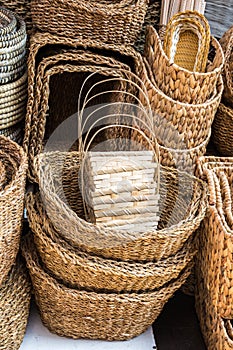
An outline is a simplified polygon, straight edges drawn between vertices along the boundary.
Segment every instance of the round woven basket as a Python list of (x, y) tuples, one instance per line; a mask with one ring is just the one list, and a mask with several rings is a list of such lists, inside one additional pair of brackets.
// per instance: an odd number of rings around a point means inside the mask
[(73, 287), (80, 287), (97, 291), (103, 290), (112, 292), (153, 290), (162, 286), (167, 283), (172, 279), (177, 278), (181, 272), (190, 262), (196, 252), (194, 248), (194, 241), (192, 236), (177, 254), (166, 259), (151, 263), (135, 263), (111, 260), (87, 254), (74, 248), (59, 236), (55, 230), (44, 209), (39, 195), (30, 193), (27, 197), (27, 210), (30, 227), (33, 233), (34, 240), (36, 247), (45, 267), (60, 280)]
[(13, 47), (22, 42), (26, 43), (26, 27), (25, 23), (18, 15), (10, 13), (12, 12), (4, 8), (5, 13), (7, 10), (13, 17), (14, 15), (17, 21), (17, 25), (14, 30), (5, 34), (1, 35), (1, 39), (0, 48), (1, 52), (4, 48), (5, 51), (3, 52), (7, 52), (8, 50), (8, 48)]
[(140, 235), (132, 233), (129, 235), (118, 231), (112, 230), (104, 225), (97, 225), (89, 223), (84, 219), (83, 210), (83, 200), (80, 192), (79, 185), (78, 175), (80, 167), (80, 154), (77, 152), (49, 152), (37, 156), (35, 162), (35, 168), (41, 191), (48, 215), (51, 218), (55, 228), (59, 233), (63, 237), (73, 245), (81, 249), (104, 257), (124, 260), (145, 261), (152, 261), (156, 259), (166, 258), (177, 253), (192, 234), (197, 228), (205, 215), (206, 201), (206, 192), (205, 185), (197, 179), (187, 174), (172, 169), (162, 168), (161, 172), (160, 187), (160, 207), (159, 217), (162, 218), (159, 223), (159, 229), (155, 231), (145, 232)]
[(10, 0), (12, 1), (7, 0), (3, 0), (2, 2), (1, 0), (1, 5), (7, 8), (18, 15), (22, 18), (23, 18), (26, 23), (26, 27), (28, 34), (31, 32), (32, 26), (31, 11), (30, 7), (31, 3), (31, 0)]
[(0, 326), (1, 335), (0, 340), (0, 348), (3, 350), (18, 350), (22, 341), (25, 333), (29, 315), (31, 292), (31, 285), (28, 273), (20, 258), (18, 258), (8, 275), (7, 278), (0, 288), (0, 317), (1, 321)]
[(156, 124), (160, 118), (163, 123), (166, 119), (179, 133), (184, 135), (184, 141), (188, 148), (196, 147), (206, 140), (209, 135), (210, 129), (214, 119), (214, 117), (220, 102), (223, 89), (223, 83), (221, 75), (219, 75), (218, 79), (216, 95), (206, 102), (202, 104), (189, 104), (180, 102), (172, 99), (166, 95), (159, 89), (154, 81), (153, 75), (149, 66), (149, 65), (145, 59), (138, 67), (138, 74), (146, 87), (148, 92), (148, 96), (151, 103), (151, 107), (155, 120)]
[(148, 1), (144, 0), (126, 0), (114, 2), (106, 1), (79, 1), (71, 0), (71, 1), (31, 0), (31, 7), (32, 19), (37, 28), (43, 31), (58, 34), (77, 39), (89, 39), (104, 43), (109, 43), (129, 45), (133, 45), (141, 29), (143, 23), (147, 8)]
[(218, 152), (223, 156), (232, 156), (233, 142), (232, 128), (233, 126), (233, 109), (221, 103), (216, 114), (213, 124), (212, 139)]
[(27, 158), (21, 147), (12, 141), (3, 136), (0, 137), (1, 160), (6, 170), (7, 184), (1, 191), (1, 219), (0, 223), (1, 227), (0, 261), (0, 286), (6, 277), (14, 261), (18, 251), (21, 231), (22, 220), (24, 205), (24, 198), (25, 184), (27, 165)]
[(224, 98), (227, 102), (229, 104), (233, 107), (233, 59), (233, 25), (223, 36), (220, 40), (220, 43), (223, 49), (225, 57), (225, 62), (223, 74), (224, 84), (224, 91), (223, 96)]
[(97, 293), (95, 292), (69, 288), (60, 283), (44, 270), (40, 264), (32, 239), (28, 237), (24, 240), (23, 249), (23, 254), (26, 259), (33, 285), (36, 302), (39, 308), (41, 317), (44, 324), (51, 331), (60, 335), (75, 338), (103, 339), (108, 340), (124, 340), (129, 339), (138, 335), (145, 331), (154, 321), (161, 311), (164, 305), (177, 289), (183, 284), (189, 273), (190, 269), (189, 267), (176, 279), (160, 289), (144, 293)]
[(16, 30), (17, 25), (17, 21), (15, 17), (12, 12), (11, 12), (5, 8), (0, 7), (0, 34), (4, 36), (5, 35), (9, 34), (14, 31)]
[(224, 55), (220, 45), (212, 36), (211, 41), (211, 45), (215, 50), (213, 61), (209, 61), (205, 73), (192, 72), (185, 69), (170, 61), (163, 49), (162, 43), (155, 29), (150, 25), (147, 30), (147, 35), (145, 49), (145, 56), (151, 69), (155, 81), (159, 89), (165, 94), (171, 98), (180, 102), (190, 104), (199, 104), (206, 103), (206, 101), (210, 99), (219, 81), (219, 77), (223, 68), (224, 60)]

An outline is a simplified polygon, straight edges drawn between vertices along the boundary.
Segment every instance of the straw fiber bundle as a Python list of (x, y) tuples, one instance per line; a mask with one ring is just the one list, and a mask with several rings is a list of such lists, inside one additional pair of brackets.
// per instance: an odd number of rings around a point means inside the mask
[(212, 97), (215, 91), (224, 63), (224, 54), (218, 41), (211, 37), (211, 45), (215, 50), (215, 54), (211, 61), (208, 61), (206, 69), (204, 73), (188, 71), (174, 63), (172, 63), (163, 50), (162, 43), (155, 29), (151, 25), (147, 30), (147, 35), (145, 49), (145, 57), (151, 69), (155, 83), (162, 92), (171, 98), (184, 103), (193, 104), (200, 104), (204, 103)]
[(6, 179), (3, 180), (1, 188), (1, 199), (0, 203), (1, 209), (1, 214), (0, 225), (1, 229), (0, 260), (0, 284), (4, 281), (14, 261), (18, 251), (20, 238), (24, 203), (25, 182), (27, 166), (27, 159), (21, 147), (15, 143), (2, 136), (0, 138), (0, 146), (1, 152), (0, 157), (2, 165), (5, 169), (5, 173)]
[(148, 1), (144, 0), (134, 0), (110, 1), (106, 0), (98, 1), (78, 1), (73, 0), (69, 1), (65, 0), (61, 1), (47, 0), (40, 1), (36, 0), (31, 0), (31, 7), (32, 19), (37, 28), (43, 31), (63, 35), (69, 38), (84, 39), (105, 43), (129, 45), (133, 45), (141, 29), (147, 9)]
[(19, 257), (14, 265), (8, 275), (6, 280), (0, 287), (0, 330), (1, 334), (0, 341), (0, 348), (3, 350), (15, 350), (19, 349), (25, 333), (29, 315), (31, 292), (30, 278), (23, 263)]
[(136, 263), (119, 261), (106, 259), (85, 253), (74, 248), (59, 236), (45, 212), (39, 195), (30, 193), (27, 197), (27, 210), (30, 227), (33, 233), (34, 240), (36, 247), (45, 267), (60, 280), (74, 287), (80, 287), (97, 291), (103, 290), (112, 292), (153, 290), (162, 286), (171, 280), (178, 277), (180, 273), (190, 262), (196, 252), (193, 237), (187, 241), (179, 252), (175, 255), (157, 262), (147, 263)]
[(73, 289), (59, 282), (46, 272), (40, 264), (33, 242), (32, 237), (28, 237), (24, 240), (23, 249), (23, 253), (26, 259), (33, 285), (36, 301), (39, 308), (41, 317), (44, 324), (51, 331), (60, 335), (75, 338), (104, 339), (107, 340), (126, 340), (138, 335), (145, 331), (153, 322), (160, 312), (167, 301), (173, 294), (184, 282), (190, 271), (190, 266), (175, 280), (161, 288), (151, 292), (137, 293), (98, 293), (91, 291)]
[(193, 177), (179, 171), (166, 168), (162, 168), (161, 172), (159, 213), (160, 219), (158, 231), (145, 232), (141, 235), (131, 232), (130, 234), (105, 227), (105, 225), (97, 225), (87, 222), (84, 218), (83, 201), (79, 187), (78, 173), (80, 168), (81, 155), (77, 152), (49, 152), (37, 156), (35, 162), (35, 168), (42, 196), (48, 216), (53, 219), (54, 228), (58, 231), (60, 235), (73, 245), (81, 249), (104, 257), (124, 260), (145, 261), (152, 261), (156, 259), (166, 258), (177, 253), (192, 234), (198, 227), (205, 214), (206, 196), (205, 187), (202, 182)]

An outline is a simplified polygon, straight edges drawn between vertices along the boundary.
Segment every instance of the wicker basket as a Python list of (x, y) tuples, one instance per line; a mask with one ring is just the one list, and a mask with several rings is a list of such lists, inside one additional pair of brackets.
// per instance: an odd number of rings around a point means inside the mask
[(109, 292), (134, 291), (152, 290), (160, 287), (167, 283), (172, 279), (178, 277), (181, 272), (190, 262), (196, 251), (194, 248), (194, 242), (192, 236), (177, 254), (166, 259), (151, 263), (137, 263), (117, 261), (103, 258), (87, 254), (74, 248), (59, 236), (46, 214), (41, 202), (39, 195), (33, 195), (31, 192), (27, 197), (27, 210), (30, 226), (33, 232), (34, 242), (45, 267), (60, 280), (74, 287), (80, 287), (97, 291), (104, 290)]
[(107, 340), (126, 340), (138, 335), (145, 331), (154, 321), (161, 311), (164, 305), (177, 289), (183, 284), (189, 273), (190, 269), (189, 267), (179, 277), (160, 289), (151, 292), (143, 293), (123, 293), (119, 294), (109, 293), (97, 293), (95, 292), (69, 288), (60, 283), (45, 271), (40, 264), (32, 241), (28, 236), (23, 245), (23, 253), (26, 259), (33, 285), (36, 301), (39, 308), (41, 317), (43, 322), (51, 331), (60, 335), (75, 338), (104, 339)]
[(112, 2), (103, 0), (98, 2), (96, 1), (78, 1), (73, 0), (69, 1), (57, 1), (45, 0), (41, 1), (35, 0), (31, 0), (31, 7), (32, 19), (37, 28), (43, 31), (58, 34), (77, 39), (90, 39), (97, 42), (118, 44), (133, 45), (141, 29), (147, 9), (147, 5), (148, 1), (144, 0), (125, 0)]
[(223, 36), (220, 41), (220, 43), (223, 49), (225, 57), (225, 62), (223, 75), (224, 83), (224, 89), (223, 96), (227, 103), (231, 105), (232, 109), (233, 107), (233, 25)]
[(35, 167), (47, 212), (50, 218), (53, 218), (53, 223), (56, 230), (68, 241), (73, 245), (83, 250), (109, 258), (139, 261), (152, 261), (156, 259), (166, 258), (177, 253), (186, 241), (198, 227), (205, 214), (206, 198), (205, 186), (195, 178), (179, 171), (163, 168), (160, 174), (160, 199), (159, 206), (160, 210), (159, 215), (161, 219), (159, 223), (159, 227), (157, 231), (151, 231), (140, 234), (131, 232), (130, 234), (115, 231), (102, 225), (97, 225), (89, 223), (84, 219), (83, 202), (79, 187), (79, 181), (77, 175), (79, 171), (81, 156), (78, 152), (49, 152), (37, 156), (35, 163)]
[(31, 294), (31, 288), (30, 279), (27, 272), (25, 267), (21, 260), (19, 257), (9, 273), (5, 282), (1, 285), (0, 290), (0, 320), (1, 318), (0, 329), (1, 334), (0, 341), (0, 348), (3, 350), (18, 350), (23, 339), (25, 333), (29, 315), (30, 302)]
[(12, 127), (0, 130), (0, 135), (6, 136), (7, 137), (11, 140), (17, 142), (15, 143), (21, 144), (23, 139), (23, 128), (21, 124), (18, 124)]
[(5, 168), (6, 177), (7, 177), (6, 185), (1, 191), (1, 219), (0, 223), (1, 227), (0, 262), (0, 286), (6, 277), (14, 261), (18, 251), (20, 238), (24, 203), (25, 182), (27, 166), (27, 159), (21, 147), (17, 145), (17, 144), (2, 136), (0, 138), (1, 159), (2, 163)]
[(221, 75), (219, 76), (217, 86), (216, 84), (217, 94), (208, 101), (202, 104), (189, 104), (180, 102), (172, 99), (163, 93), (157, 86), (153, 78), (153, 75), (149, 66), (145, 59), (138, 67), (138, 74), (146, 87), (148, 92), (148, 96), (151, 103), (151, 108), (157, 125), (161, 119), (164, 124), (166, 119), (179, 133), (184, 135), (184, 141), (188, 148), (196, 147), (206, 140), (209, 134), (214, 117), (220, 102), (223, 89), (223, 83)]
[(5, 7), (18, 15), (22, 18), (23, 18), (26, 23), (26, 27), (28, 34), (30, 34), (32, 27), (31, 11), (30, 6), (30, 0), (1, 0), (0, 3), (0, 5)]
[(174, 15), (168, 22), (164, 38), (164, 50), (171, 62), (190, 71), (195, 72), (205, 72), (207, 62), (210, 40), (210, 30), (209, 25), (205, 17), (196, 11), (183, 11), (185, 12), (180, 12)]
[(219, 107), (214, 120), (213, 124), (212, 139), (216, 148), (221, 155), (226, 156), (232, 156), (233, 142), (232, 128), (233, 126), (233, 109), (230, 107), (226, 106), (222, 103), (220, 103)]
[(202, 73), (195, 72), (191, 72), (171, 62), (164, 52), (161, 41), (155, 29), (150, 25), (147, 30), (147, 35), (145, 49), (145, 56), (150, 66), (155, 81), (159, 89), (166, 95), (175, 100), (185, 103), (192, 104), (199, 104), (204, 103), (212, 97), (219, 79), (224, 62), (224, 56), (220, 44), (212, 36), (211, 41), (211, 45), (216, 51), (213, 61), (209, 61), (207, 67), (206, 72)]

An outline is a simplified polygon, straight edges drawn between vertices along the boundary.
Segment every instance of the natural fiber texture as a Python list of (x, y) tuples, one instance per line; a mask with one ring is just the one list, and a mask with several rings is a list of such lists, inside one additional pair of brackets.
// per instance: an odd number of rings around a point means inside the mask
[(208, 183), (210, 193), (209, 204), (207, 215), (202, 225), (201, 241), (200, 243), (204, 248), (199, 252), (198, 259), (199, 269), (200, 267), (204, 278), (204, 283), (210, 287), (211, 303), (215, 307), (217, 314), (224, 318), (233, 318), (233, 297), (232, 288), (233, 284), (232, 273), (232, 255), (233, 257), (232, 243), (232, 161), (223, 158), (222, 162), (217, 162), (215, 166), (213, 162), (203, 165), (203, 176), (206, 176)]
[(19, 349), (25, 333), (29, 315), (31, 292), (31, 288), (30, 279), (23, 262), (18, 258), (7, 277), (6, 281), (0, 286), (0, 330), (1, 334), (0, 341), (0, 348), (3, 350), (15, 350)]
[(183, 134), (183, 139), (188, 148), (196, 147), (206, 140), (216, 112), (220, 102), (223, 89), (223, 84), (221, 75), (219, 76), (216, 88), (216, 95), (206, 102), (202, 104), (189, 104), (180, 102), (172, 99), (163, 93), (157, 86), (153, 78), (153, 74), (145, 59), (138, 67), (138, 74), (145, 86), (146, 86), (155, 124), (159, 124), (160, 119), (162, 124), (167, 120), (179, 134)]
[(78, 175), (80, 164), (80, 154), (77, 152), (49, 152), (38, 156), (36, 160), (35, 167), (46, 210), (53, 223), (54, 227), (59, 233), (63, 237), (73, 245), (89, 252), (109, 258), (126, 260), (151, 261), (157, 259), (166, 258), (177, 253), (199, 225), (205, 214), (206, 196), (205, 186), (195, 178), (175, 170), (164, 168), (161, 173), (160, 188), (159, 214), (160, 218), (159, 227), (157, 231), (152, 230), (139, 235), (132, 232), (129, 234), (107, 228), (103, 225), (97, 225), (89, 223), (84, 219), (83, 210), (83, 202), (79, 188)]
[(180, 275), (178, 279), (172, 281), (168, 284), (160, 289), (151, 292), (143, 293), (124, 293), (118, 294), (110, 293), (108, 294), (69, 288), (57, 281), (42, 268), (39, 262), (32, 240), (28, 236), (23, 245), (23, 253), (26, 259), (33, 285), (36, 300), (43, 323), (52, 331), (60, 335), (76, 338), (102, 339), (109, 340), (122, 340), (129, 339), (140, 334), (146, 330), (148, 326), (152, 324), (161, 311), (164, 305), (177, 289), (183, 284), (189, 273), (190, 268), (187, 268), (184, 273)]
[(233, 148), (233, 136), (232, 132), (233, 124), (233, 109), (230, 107), (225, 106), (223, 103), (221, 103), (216, 114), (213, 124), (212, 135), (212, 139), (216, 148), (221, 155), (224, 156), (232, 156), (233, 154), (232, 152)]
[(78, 1), (73, 0), (69, 1), (65, 0), (54, 1), (48, 0), (31, 0), (31, 11), (34, 24), (42, 31), (58, 34), (77, 39), (87, 39), (96, 40), (105, 43), (133, 45), (141, 29), (147, 9), (147, 5), (148, 1), (144, 0), (127, 0), (117, 2), (101, 1), (103, 2), (91, 1)]
[(164, 50), (171, 62), (190, 71), (195, 72), (205, 72), (209, 50), (210, 38), (210, 30), (209, 25), (205, 17), (196, 11), (184, 11), (176, 14), (169, 20), (164, 38)]
[(27, 166), (27, 158), (20, 146), (6, 138), (2, 136), (0, 138), (1, 160), (4, 167), (7, 179), (6, 185), (2, 188), (1, 193), (0, 209), (1, 213), (0, 225), (1, 229), (0, 258), (0, 286), (6, 277), (14, 261), (18, 251), (20, 238), (24, 203), (25, 182)]
[(171, 62), (164, 52), (161, 41), (155, 29), (150, 25), (147, 30), (146, 44), (144, 53), (152, 72), (155, 81), (159, 89), (165, 94), (171, 98), (184, 103), (195, 104), (205, 103), (214, 94), (224, 62), (224, 55), (220, 45), (212, 36), (211, 41), (211, 45), (215, 50), (215, 54), (212, 62), (208, 62), (205, 73), (191, 72)]
[(223, 49), (225, 57), (225, 61), (223, 74), (224, 84), (224, 89), (223, 96), (225, 101), (233, 108), (233, 25), (223, 36), (220, 41), (220, 43)]
[(24, 19), (25, 23), (26, 21), (27, 32), (30, 33), (32, 26), (31, 12), (30, 5), (31, 0), (1, 0), (0, 2), (0, 6), (3, 6), (15, 13)]
[(153, 290), (162, 286), (174, 278), (177, 278), (182, 270), (189, 264), (196, 251), (194, 247), (194, 241), (192, 237), (188, 241), (177, 254), (166, 259), (151, 263), (137, 263), (117, 261), (103, 258), (87, 254), (74, 248), (59, 236), (45, 212), (39, 195), (27, 194), (27, 210), (30, 227), (33, 233), (34, 241), (37, 249), (45, 267), (60, 280), (74, 287), (81, 287), (86, 289), (103, 290), (112, 292)]
[(17, 142), (19, 144), (23, 143), (22, 142), (23, 136), (23, 128), (21, 124), (20, 122), (20, 124), (16, 124), (15, 126), (5, 129), (0, 130), (0, 135), (3, 135), (7, 137), (11, 140)]
[[(65, 37), (60, 36), (52, 35), (48, 33), (40, 33), (38, 32), (31, 36), (30, 43), (30, 49), (28, 63), (28, 99), (26, 121), (25, 127), (24, 148), (27, 154), (28, 153), (29, 147), (30, 134), (33, 129), (32, 124), (33, 108), (35, 101), (36, 92), (35, 91), (35, 80), (37, 76), (37, 68), (38, 62), (37, 58), (40, 54), (44, 58), (51, 56), (49, 55), (50, 49), (46, 51), (46, 47), (47, 48), (54, 49), (58, 47), (55, 45), (64, 45), (67, 47), (75, 49), (79, 48), (80, 49), (87, 48), (94, 54), (103, 52), (98, 50), (104, 50), (104, 55), (112, 57), (120, 57), (120, 61), (132, 64), (137, 52), (130, 47), (126, 47), (121, 45), (105, 44), (101, 43), (97, 41), (85, 40), (77, 40)], [(28, 178), (33, 179), (32, 175), (30, 173)], [(60, 52), (56, 51), (56, 55)]]

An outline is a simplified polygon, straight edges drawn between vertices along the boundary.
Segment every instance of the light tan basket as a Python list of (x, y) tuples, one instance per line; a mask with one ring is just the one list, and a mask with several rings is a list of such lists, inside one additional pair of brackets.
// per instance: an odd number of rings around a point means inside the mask
[(103, 339), (108, 340), (125, 340), (136, 336), (144, 332), (154, 321), (161, 311), (164, 305), (173, 294), (184, 282), (190, 271), (190, 266), (175, 280), (161, 288), (150, 292), (138, 293), (98, 293), (90, 291), (75, 289), (70, 288), (60, 283), (44, 270), (39, 261), (32, 239), (28, 237), (24, 240), (23, 247), (23, 254), (26, 259), (33, 285), (36, 302), (39, 308), (41, 317), (44, 324), (51, 331), (60, 335), (75, 338)]

